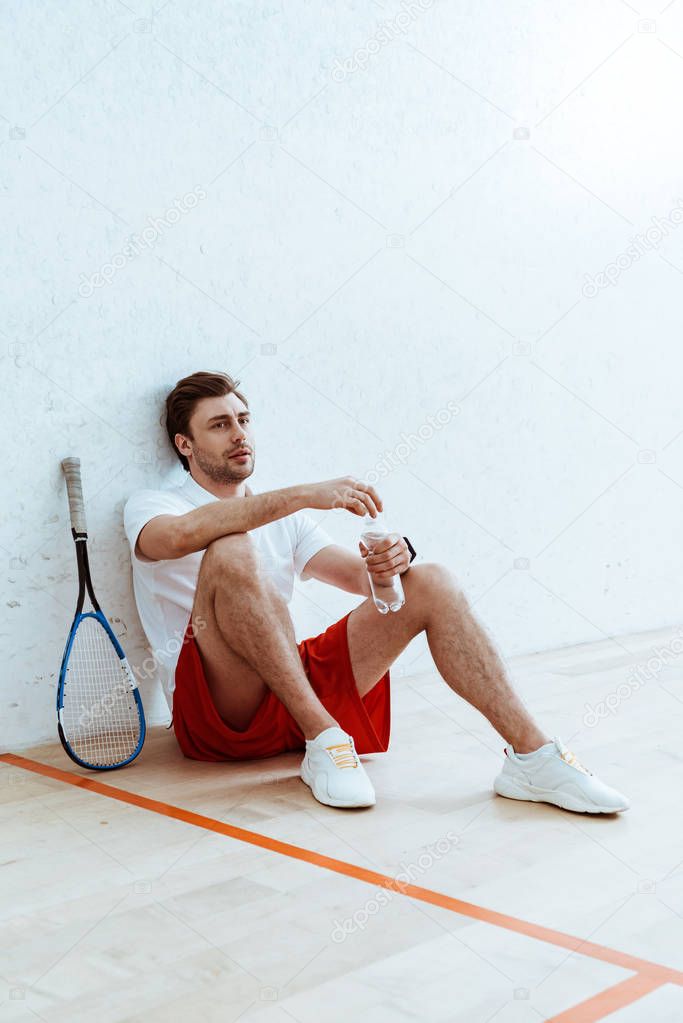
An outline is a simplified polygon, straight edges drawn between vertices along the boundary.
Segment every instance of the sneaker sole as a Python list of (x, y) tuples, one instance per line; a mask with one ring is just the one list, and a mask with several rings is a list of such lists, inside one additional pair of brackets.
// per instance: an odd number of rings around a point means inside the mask
[(592, 804), (588, 806), (581, 804), (569, 795), (554, 792), (550, 790), (541, 789), (530, 787), (524, 789), (508, 779), (494, 781), (494, 791), (501, 796), (522, 801), (529, 801), (546, 802), (577, 813), (602, 813), (606, 814), (621, 812), (629, 809), (629, 805), (617, 807), (605, 807)]
[(322, 798), (320, 793), (316, 791), (315, 779), (310, 776), (302, 764), (300, 772), (300, 776), (302, 780), (310, 789), (317, 801), (324, 805), (328, 805), (337, 808), (361, 808), (374, 806), (376, 802), (375, 798), (370, 801), (346, 800), (336, 800), (328, 797)]

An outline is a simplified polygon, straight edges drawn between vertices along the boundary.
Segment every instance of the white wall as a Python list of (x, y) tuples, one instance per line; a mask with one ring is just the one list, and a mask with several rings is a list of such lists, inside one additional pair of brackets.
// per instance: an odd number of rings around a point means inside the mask
[[(423, 557), (451, 565), (506, 656), (671, 624), (680, 620), (683, 412), (680, 404), (683, 234), (673, 221), (649, 248), (633, 238), (683, 207), (681, 108), (683, 89), (683, 4), (631, 6), (618, 0), (518, 2), (237, 3), (169, 1), (154, 16), (146, 0), (48, 3), (16, 1), (3, 7), (0, 172), (2, 243), (1, 371), (5, 395), (2, 554), (5, 559), (0, 746), (13, 749), (53, 735), (56, 675), (75, 600), (75, 568), (59, 462), (68, 453), (83, 459), (96, 589), (135, 665), (146, 652), (134, 605), (120, 509), (130, 491), (162, 481), (174, 467), (159, 425), (160, 400), (180, 375), (199, 369), (223, 369), (238, 377), (254, 409), (258, 448), (254, 490), (374, 471), (393, 526), (410, 535)], [(299, 637), (319, 632), (359, 601), (313, 582), (301, 586), (292, 609)], [(358, 521), (343, 511), (321, 517), (338, 541), (355, 545)], [(87, 284), (133, 237), (137, 248), (102, 288)], [(430, 668), (422, 636), (400, 660), (411, 672)], [(197, 187), (206, 195), (188, 213), (167, 213)], [(599, 288), (595, 276), (618, 261), (615, 283)], [(147, 686), (144, 694), (153, 719), (164, 711)], [(152, 229), (148, 217), (178, 221)]]

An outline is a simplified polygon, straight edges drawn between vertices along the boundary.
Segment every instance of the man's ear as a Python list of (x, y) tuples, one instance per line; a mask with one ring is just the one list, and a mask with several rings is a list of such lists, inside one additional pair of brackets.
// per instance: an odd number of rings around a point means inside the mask
[(188, 440), (184, 435), (177, 433), (175, 436), (174, 441), (177, 450), (186, 457), (191, 452)]

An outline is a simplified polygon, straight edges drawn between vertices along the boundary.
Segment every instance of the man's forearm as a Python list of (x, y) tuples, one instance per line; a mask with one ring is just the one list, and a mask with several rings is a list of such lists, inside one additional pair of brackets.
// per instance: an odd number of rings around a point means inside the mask
[(364, 560), (362, 559), (358, 569), (357, 578), (357, 585), (354, 586), (352, 592), (357, 593), (365, 597), (370, 597), (372, 594), (368, 570)]
[(297, 485), (290, 487), (242, 497), (219, 499), (178, 517), (176, 525), (178, 557), (205, 549), (214, 539), (233, 533), (249, 531), (308, 507), (309, 494), (307, 485)]

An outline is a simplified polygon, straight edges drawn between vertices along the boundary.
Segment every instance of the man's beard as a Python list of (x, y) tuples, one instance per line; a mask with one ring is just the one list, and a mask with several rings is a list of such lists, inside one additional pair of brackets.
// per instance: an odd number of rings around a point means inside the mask
[(238, 465), (237, 472), (232, 468), (229, 454), (224, 454), (222, 461), (215, 461), (202, 449), (194, 446), (193, 454), (199, 468), (215, 483), (238, 483), (246, 479), (253, 471), (253, 453), (249, 456), (251, 461), (242, 465)]

